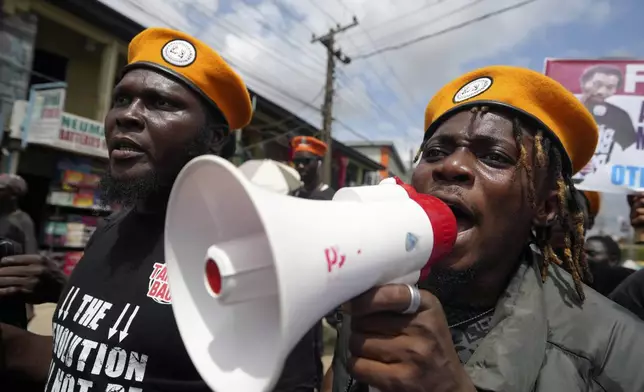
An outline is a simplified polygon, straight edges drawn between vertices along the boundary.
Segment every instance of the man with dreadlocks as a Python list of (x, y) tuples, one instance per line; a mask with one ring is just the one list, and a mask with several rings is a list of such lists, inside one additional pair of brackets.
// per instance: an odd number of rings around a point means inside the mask
[[(644, 391), (644, 375), (639, 368), (644, 360), (644, 325), (632, 315), (581, 283), (587, 269), (583, 251), (584, 240), (583, 213), (577, 203), (567, 204), (566, 194), (574, 188), (570, 178), (592, 158), (599, 133), (591, 115), (573, 95), (554, 81), (532, 70), (494, 65), (463, 75), (442, 88), (426, 107), (425, 136), (419, 153), (423, 158), (413, 173), (412, 186), (419, 192), (433, 195), (449, 204), (457, 218), (459, 234), (451, 254), (433, 266), (428, 278), (416, 287), (394, 284), (374, 288), (344, 306), (348, 317), (342, 327), (333, 363), (334, 392), (367, 390), (367, 384), (383, 392), (452, 391), (554, 392), (563, 391)], [(565, 229), (563, 259), (557, 256), (549, 243), (550, 229), (557, 220)], [(558, 267), (566, 264), (571, 274)]]

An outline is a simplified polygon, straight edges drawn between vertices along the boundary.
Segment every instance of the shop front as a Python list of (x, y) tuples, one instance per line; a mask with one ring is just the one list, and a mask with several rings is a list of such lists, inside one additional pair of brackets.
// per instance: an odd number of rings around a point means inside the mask
[(69, 1), (23, 0), (0, 0), (0, 43), (2, 50), (0, 56), (0, 123), (3, 127), (2, 137), (2, 171), (21, 175), (28, 183), (29, 193), (20, 203), (20, 207), (33, 218), (41, 250), (59, 258), (68, 273), (80, 256), (88, 239), (95, 229), (100, 218), (110, 213), (109, 208), (102, 207), (97, 199), (97, 187), (106, 164), (107, 152), (103, 136), (103, 119), (110, 105), (111, 93), (119, 69), (126, 63), (127, 37), (113, 35), (122, 30), (101, 29), (91, 20), (75, 14), (64, 7)]
[(100, 218), (110, 213), (110, 208), (102, 206), (98, 199), (97, 188), (106, 165), (107, 149), (104, 140), (103, 124), (94, 120), (65, 112), (66, 85), (58, 83), (32, 85), (29, 101), (18, 101), (14, 103), (10, 137), (12, 141), (26, 147), (21, 151), (15, 172), (24, 178), (30, 188), (28, 194), (21, 202), (21, 208), (29, 214), (34, 221), (40, 245), (40, 249), (61, 262), (65, 272), (69, 273), (80, 258), (87, 242), (99, 223)]

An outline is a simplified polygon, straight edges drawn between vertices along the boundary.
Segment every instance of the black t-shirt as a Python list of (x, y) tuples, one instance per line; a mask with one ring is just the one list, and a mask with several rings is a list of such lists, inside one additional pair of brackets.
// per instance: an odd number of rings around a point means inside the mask
[(644, 269), (636, 271), (632, 274), (621, 283), (609, 296), (610, 299), (627, 309), (636, 315), (641, 319), (644, 320)]
[[(95, 233), (86, 247), (84, 256), (75, 268), (61, 297), (53, 317), (53, 352), (47, 385), (45, 392), (71, 391), (88, 392), (211, 392), (194, 367), (184, 347), (172, 311), (164, 258), (164, 217), (160, 215), (147, 215), (129, 211), (124, 211), (108, 218)], [(294, 380), (300, 385), (317, 383), (316, 371), (298, 375), (301, 369), (288, 364), (301, 362), (309, 357), (297, 357), (288, 361), (282, 376), (280, 392), (291, 391)], [(314, 329), (309, 333), (316, 337), (318, 332)]]
[(164, 258), (163, 239), (164, 217), (125, 211), (109, 219), (94, 236), (86, 248), (84, 256), (74, 270), (53, 314), (53, 355), (46, 391), (96, 391), (131, 392), (170, 391), (175, 392), (210, 391), (196, 371), (184, 347), (175, 322), (170, 302)]
[(586, 104), (587, 108), (593, 115), (600, 131), (597, 149), (592, 161), (595, 167), (608, 163), (615, 143), (619, 144), (622, 149), (624, 150), (632, 146), (636, 141), (636, 132), (632, 121), (628, 113), (621, 108), (606, 102), (600, 103)]

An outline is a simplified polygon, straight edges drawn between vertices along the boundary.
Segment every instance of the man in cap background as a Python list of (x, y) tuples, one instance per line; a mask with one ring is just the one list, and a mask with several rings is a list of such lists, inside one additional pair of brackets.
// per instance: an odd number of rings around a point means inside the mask
[(172, 311), (164, 260), (164, 221), (167, 202), (174, 180), (181, 169), (191, 158), (210, 153), (227, 157), (235, 151), (230, 148), (231, 130), (242, 128), (251, 120), (252, 110), (249, 94), (243, 81), (216, 52), (200, 41), (181, 32), (163, 28), (150, 28), (137, 35), (129, 44), (128, 61), (113, 92), (113, 101), (105, 120), (105, 136), (109, 154), (108, 171), (101, 184), (103, 202), (123, 205), (123, 210), (113, 215), (95, 232), (58, 303), (53, 322), (54, 339), (20, 332), (5, 325), (1, 327), (5, 364), (3, 375), (30, 380), (35, 384), (46, 385), (45, 391), (73, 390), (114, 391), (210, 391), (194, 367), (183, 345)]
[[(33, 316), (33, 304), (39, 304), (47, 302), (56, 302), (66, 282), (66, 277), (58, 265), (52, 260), (42, 257), (33, 257), (26, 260), (22, 260), (7, 258), (0, 261), (0, 322), (5, 322), (23, 328), (27, 327), (27, 323)], [(20, 176), (11, 174), (0, 174), (0, 238), (14, 241), (19, 247), (12, 247), (14, 252), (33, 254), (38, 253), (38, 248), (33, 221), (29, 215), (20, 209), (18, 203), (20, 198), (26, 195), (28, 191), (26, 182)]]
[(320, 170), (324, 156), (328, 147), (325, 143), (316, 138), (308, 136), (299, 136), (292, 139), (291, 144), (294, 152), (292, 161), (302, 180), (303, 186), (294, 192), (292, 196), (315, 200), (331, 200), (335, 192), (328, 184), (324, 184), (320, 177)]
[[(532, 70), (494, 65), (463, 75), (442, 88), (426, 107), (425, 136), (421, 147), (422, 159), (413, 174), (412, 184), (416, 191), (436, 196), (451, 206), (458, 223), (458, 236), (451, 254), (433, 266), (427, 280), (418, 283), (422, 290), (394, 284), (372, 289), (349, 303), (346, 308), (351, 319), (344, 321), (334, 360), (334, 391), (357, 390), (368, 384), (382, 391), (533, 391), (644, 390), (644, 376), (638, 368), (644, 359), (644, 325), (611, 301), (584, 286), (581, 279), (587, 270), (584, 254), (584, 212), (574, 198), (570, 204), (566, 192), (574, 192), (572, 177), (592, 158), (597, 142), (598, 128), (583, 104), (557, 82)], [(550, 243), (550, 229), (556, 220), (565, 228), (563, 258), (556, 255)], [(572, 275), (558, 267), (565, 264)], [(411, 300), (420, 296), (420, 303)]]
[[(28, 191), (26, 182), (19, 175), (3, 174), (0, 177), (0, 219), (6, 219), (18, 228), (22, 234), (22, 241), (21, 242), (26, 253), (36, 253), (38, 248), (33, 221), (29, 215), (20, 209), (18, 205), (19, 199), (25, 196)], [(0, 237), (4, 236), (0, 233)]]
[[(290, 369), (288, 373), (284, 373), (277, 384), (277, 390), (300, 390), (305, 391), (320, 390), (323, 376), (323, 365), (321, 359), (323, 352), (323, 328), (322, 323), (318, 321), (297, 344), (285, 362), (285, 369)], [(328, 146), (319, 139), (308, 136), (297, 136), (290, 141), (293, 152), (292, 164), (298, 172), (303, 183), (302, 187), (293, 192), (292, 196), (313, 200), (331, 200), (336, 192), (328, 185), (323, 183), (320, 177), (320, 168)], [(335, 326), (337, 319), (337, 312), (331, 312), (326, 318), (330, 325)]]

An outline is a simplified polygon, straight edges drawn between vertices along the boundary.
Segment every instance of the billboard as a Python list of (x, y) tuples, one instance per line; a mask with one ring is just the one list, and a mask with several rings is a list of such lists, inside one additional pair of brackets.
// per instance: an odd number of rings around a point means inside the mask
[(578, 97), (593, 115), (599, 127), (599, 141), (593, 159), (583, 170), (574, 177), (578, 189), (610, 193), (631, 193), (635, 191), (644, 191), (644, 60), (579, 60), (547, 59), (545, 65), (545, 74), (559, 82)]

